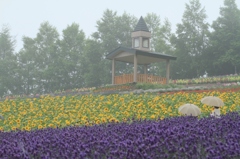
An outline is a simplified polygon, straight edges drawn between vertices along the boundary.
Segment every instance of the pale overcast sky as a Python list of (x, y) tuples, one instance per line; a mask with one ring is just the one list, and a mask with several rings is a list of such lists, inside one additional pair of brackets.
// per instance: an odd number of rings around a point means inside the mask
[[(84, 31), (87, 37), (96, 31), (96, 21), (102, 19), (103, 12), (107, 9), (117, 11), (118, 15), (122, 15), (124, 11), (129, 14), (133, 15), (137, 17), (144, 16), (148, 13), (155, 13), (160, 16), (163, 21), (167, 17), (172, 25), (172, 29), (174, 30), (177, 23), (181, 23), (182, 16), (185, 9), (185, 4), (190, 2), (187, 0), (0, 0), (0, 30), (5, 23), (11, 28), (11, 35), (16, 37), (17, 42), (16, 47), (16, 51), (22, 48), (22, 37), (25, 36), (35, 38), (41, 23), (47, 21), (56, 28), (61, 35), (62, 30), (74, 22), (79, 24), (81, 29)], [(219, 15), (219, 8), (223, 6), (224, 0), (200, 0), (200, 2), (205, 9), (208, 16), (207, 21), (211, 24)], [(236, 0), (238, 7), (240, 7), (240, 0)]]

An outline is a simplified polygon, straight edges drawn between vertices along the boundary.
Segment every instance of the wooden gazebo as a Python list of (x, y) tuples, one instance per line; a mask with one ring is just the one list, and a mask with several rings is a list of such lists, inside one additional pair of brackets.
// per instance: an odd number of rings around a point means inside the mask
[[(136, 82), (153, 83), (164, 84), (168, 84), (169, 80), (170, 66), (170, 60), (176, 60), (177, 58), (173, 56), (150, 51), (150, 39), (151, 35), (143, 18), (141, 17), (135, 29), (132, 33), (132, 48), (125, 47), (121, 46), (117, 48), (111, 52), (107, 55), (106, 56), (107, 59), (112, 60), (112, 84), (122, 84)], [(147, 66), (152, 63), (162, 62), (166, 61), (166, 77), (163, 77), (152, 75), (147, 74)], [(115, 76), (115, 61), (119, 61), (127, 63), (133, 63), (134, 65), (134, 69), (133, 74), (125, 74), (117, 76)], [(143, 65), (144, 67), (144, 74), (138, 74), (137, 65)]]

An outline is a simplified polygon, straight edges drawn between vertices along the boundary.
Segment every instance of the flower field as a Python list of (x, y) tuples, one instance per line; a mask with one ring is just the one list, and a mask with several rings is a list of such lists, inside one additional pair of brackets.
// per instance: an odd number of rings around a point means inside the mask
[(237, 83), (239, 86), (240, 76), (236, 74), (237, 75), (231, 75), (219, 76), (207, 77), (201, 78), (185, 79), (170, 80), (170, 83), (179, 84), (195, 84), (212, 83), (220, 83), (233, 82), (237, 82)]
[(115, 159), (127, 158), (131, 159), (148, 158), (170, 158), (174, 159), (199, 158), (213, 159), (211, 158), (226, 159), (236, 159), (240, 157), (240, 117), (238, 113), (229, 113), (220, 119), (214, 118), (202, 118), (199, 120), (193, 117), (177, 117), (153, 121), (149, 120), (139, 121), (133, 121), (131, 124), (127, 123), (113, 123), (101, 125), (97, 125), (90, 127), (68, 127), (61, 129), (56, 129), (50, 128), (42, 130), (30, 131), (23, 131), (0, 133), (1, 146), (0, 151), (0, 158), (81, 158), (110, 158)]
[[(210, 91), (198, 93), (188, 93), (182, 92), (171, 94), (129, 94), (121, 95), (117, 94), (107, 95), (91, 95), (54, 97), (50, 96), (41, 96), (40, 98), (16, 99), (7, 100), (0, 102), (0, 113), (5, 119), (0, 121), (0, 158), (8, 157), (17, 158), (32, 158), (33, 156), (37, 158), (60, 158), (64, 156), (67, 158), (96, 158), (97, 155), (101, 158), (188, 158), (195, 155), (195, 158), (234, 158), (240, 154), (239, 140), (240, 128), (240, 116), (234, 112), (239, 111), (240, 99), (240, 92), (231, 92)], [(205, 96), (218, 96), (224, 101), (225, 106), (221, 108), (221, 112), (224, 116), (220, 119), (214, 119), (208, 117), (213, 108), (203, 104), (199, 101)], [(202, 115), (198, 118), (181, 116), (178, 111), (178, 107), (186, 103), (191, 103), (201, 107)]]
[(155, 95), (147, 94), (137, 95), (131, 94), (119, 95), (117, 94), (104, 96), (99, 95), (95, 96), (94, 95), (74, 96), (55, 97), (47, 96), (39, 98), (27, 99), (6, 100), (0, 103), (0, 111), (6, 120), (0, 120), (0, 131), (7, 131), (16, 130), (16, 129), (29, 131), (35, 129), (40, 129), (48, 127), (56, 128), (57, 127), (63, 127), (73, 125), (85, 125), (87, 126), (97, 124), (112, 122), (121, 122), (131, 118), (142, 119), (163, 119), (167, 117), (179, 116), (178, 107), (186, 103), (191, 103), (200, 107), (202, 112), (202, 116), (207, 116), (211, 111), (212, 107), (201, 104), (200, 100), (205, 96), (213, 95), (218, 96), (224, 101), (225, 105), (221, 110), (222, 115), (228, 112), (236, 111), (239, 108), (236, 106), (240, 105), (240, 92), (224, 92), (210, 91), (212, 92), (194, 93), (180, 93)]

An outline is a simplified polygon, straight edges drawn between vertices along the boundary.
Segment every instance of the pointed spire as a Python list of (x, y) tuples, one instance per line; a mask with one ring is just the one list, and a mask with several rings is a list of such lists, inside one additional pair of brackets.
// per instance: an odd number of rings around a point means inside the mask
[(134, 30), (134, 32), (137, 31), (144, 31), (149, 32), (149, 30), (142, 16), (141, 16)]

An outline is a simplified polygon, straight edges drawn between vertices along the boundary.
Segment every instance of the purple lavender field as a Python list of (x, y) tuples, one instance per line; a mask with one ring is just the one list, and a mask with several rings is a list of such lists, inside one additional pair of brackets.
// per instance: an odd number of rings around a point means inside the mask
[(133, 121), (131, 124), (127, 123), (112, 123), (104, 125), (98, 125), (90, 127), (71, 127), (60, 129), (52, 129), (52, 128), (27, 132), (22, 131), (10, 132), (0, 132), (0, 158), (27, 158), (59, 158), (57, 159), (66, 158), (116, 158), (122, 158), (137, 159), (144, 158), (148, 159), (157, 158), (183, 158), (200, 159), (204, 158), (215, 159), (227, 159), (240, 158), (240, 115), (237, 113), (229, 113), (220, 119), (210, 118), (205, 118), (199, 119), (192, 117), (178, 117), (155, 121)]

